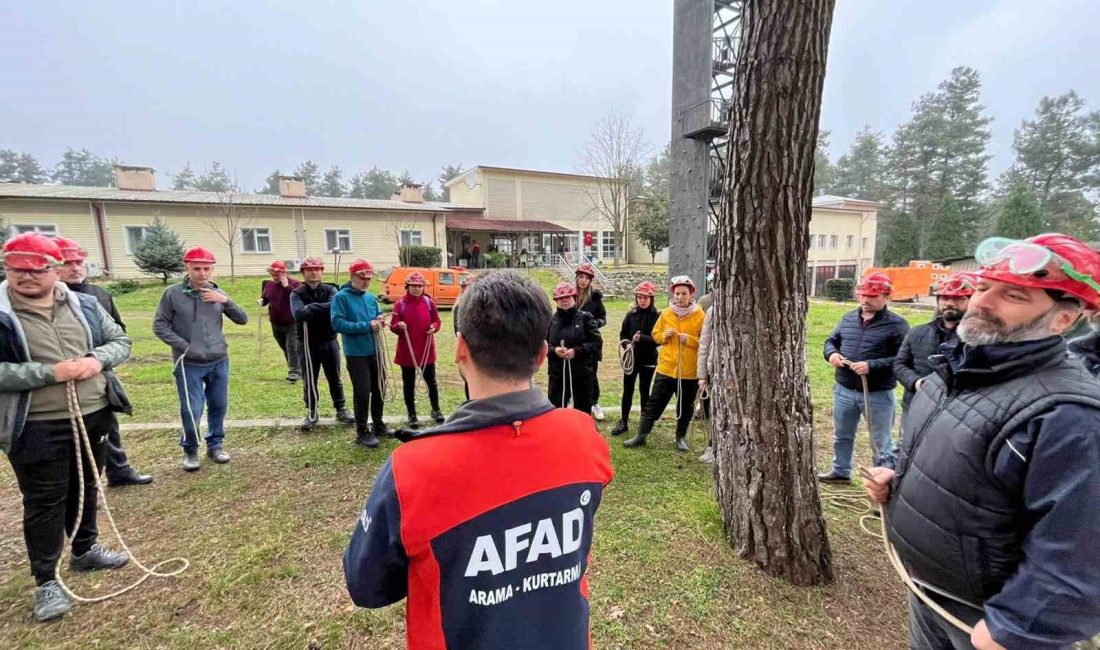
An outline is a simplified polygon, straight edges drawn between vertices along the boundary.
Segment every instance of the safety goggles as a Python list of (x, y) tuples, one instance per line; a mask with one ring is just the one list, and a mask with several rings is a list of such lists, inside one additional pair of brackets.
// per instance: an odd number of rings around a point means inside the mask
[(1069, 262), (1046, 247), (1030, 242), (1000, 237), (991, 237), (980, 243), (975, 253), (975, 260), (982, 266), (991, 267), (1004, 263), (1012, 273), (1023, 276), (1028, 275), (1057, 280), (1059, 274), (1087, 285), (1100, 293), (1100, 284), (1093, 277), (1074, 268)]
[(937, 282), (933, 289), (933, 293), (937, 295), (950, 294), (957, 294), (968, 291), (973, 291), (975, 287), (973, 283), (968, 278), (952, 278)]
[(856, 290), (857, 294), (875, 295), (891, 293), (893, 287), (889, 283), (878, 281), (870, 281), (859, 284)]
[(37, 253), (15, 252), (14, 251), (3, 254), (3, 262), (6, 268), (17, 271), (25, 271), (25, 274), (33, 274), (39, 277), (46, 273), (49, 269), (59, 267), (62, 263), (49, 257)]

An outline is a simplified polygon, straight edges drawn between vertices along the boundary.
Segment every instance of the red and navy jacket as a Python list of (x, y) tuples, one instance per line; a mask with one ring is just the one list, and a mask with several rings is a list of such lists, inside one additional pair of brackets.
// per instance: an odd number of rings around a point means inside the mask
[(345, 554), (344, 571), (350, 595), (357, 605), (376, 609), (407, 598), (407, 642), (411, 649), (461, 648), (562, 649), (590, 647), (588, 587), (585, 577), (593, 538), (593, 518), (613, 473), (608, 446), (589, 416), (571, 409), (556, 409), (535, 389), (465, 403), (441, 426), (424, 431), (396, 450), (380, 471)]

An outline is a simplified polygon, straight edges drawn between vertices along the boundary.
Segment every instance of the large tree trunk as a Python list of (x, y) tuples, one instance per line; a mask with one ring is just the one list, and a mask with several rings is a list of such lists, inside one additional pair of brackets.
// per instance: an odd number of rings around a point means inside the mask
[(815, 480), (812, 410), (806, 364), (807, 246), (819, 113), (834, 0), (805, 0), (798, 2), (746, 0), (742, 21), (742, 41), (736, 77), (730, 136), (730, 166), (725, 180), (722, 217), (717, 230), (717, 282), (715, 294), (714, 348), (729, 351), (719, 355), (714, 382), (714, 413), (717, 497), (728, 537), (742, 557), (752, 560), (766, 571), (802, 586), (832, 581), (831, 556)]

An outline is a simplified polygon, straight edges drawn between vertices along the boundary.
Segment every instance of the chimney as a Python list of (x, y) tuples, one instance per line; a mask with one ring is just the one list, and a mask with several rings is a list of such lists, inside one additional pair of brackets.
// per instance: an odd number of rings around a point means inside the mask
[(403, 183), (399, 190), (399, 197), (402, 202), (413, 203), (423, 203), (423, 185), (415, 183)]
[(303, 177), (293, 176), (279, 176), (279, 188), (281, 197), (294, 198), (306, 198), (307, 196), (305, 183)]
[(114, 165), (114, 169), (116, 176), (116, 184), (118, 189), (122, 190), (145, 191), (156, 191), (155, 170), (150, 167), (119, 165)]

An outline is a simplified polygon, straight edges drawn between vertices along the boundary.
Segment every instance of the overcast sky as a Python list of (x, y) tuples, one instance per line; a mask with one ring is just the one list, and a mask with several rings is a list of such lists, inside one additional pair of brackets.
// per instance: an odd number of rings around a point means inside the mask
[[(75, 2), (0, 2), (0, 89), (0, 147), (31, 152), (50, 168), (67, 146), (87, 148), (100, 155), (157, 168), (161, 189), (188, 160), (199, 171), (213, 159), (230, 168), (247, 188), (256, 188), (275, 167), (287, 172), (304, 159), (342, 166), (346, 177), (375, 165), (434, 181), (443, 163), (498, 165), (574, 172), (591, 123), (613, 106), (630, 111), (656, 149), (670, 134), (672, 0), (560, 0), (538, 3), (515, 0), (233, 0)], [(1096, 0), (912, 0), (838, 0), (833, 26), (822, 122), (832, 133), (831, 159), (845, 153), (855, 132), (866, 122), (889, 136), (908, 116), (911, 103), (962, 64), (976, 68), (984, 78), (983, 100), (993, 118), (992, 169), (995, 174), (1010, 164), (1012, 131), (1042, 97), (1075, 88), (1093, 110), (1100, 105), (1100, 32)]]

